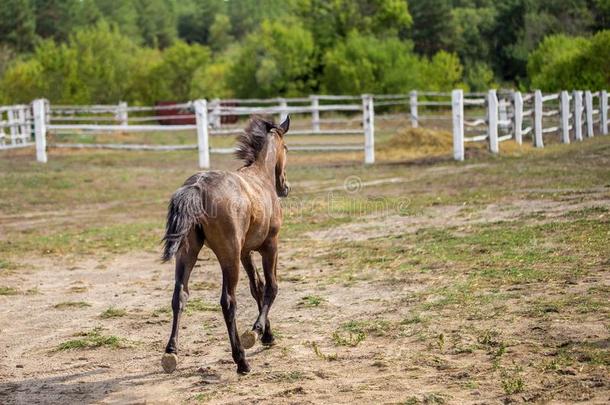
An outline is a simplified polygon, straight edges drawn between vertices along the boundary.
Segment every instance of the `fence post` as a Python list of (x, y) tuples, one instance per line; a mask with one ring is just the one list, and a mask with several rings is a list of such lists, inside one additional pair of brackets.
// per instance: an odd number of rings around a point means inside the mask
[(569, 95), (567, 91), (561, 91), (560, 96), (560, 102), (561, 124), (561, 139), (562, 143), (568, 144), (570, 143), (569, 128), (570, 109), (569, 106)]
[(319, 97), (316, 95), (310, 95), (309, 97), (311, 101), (311, 105), (312, 113), (311, 117), (312, 123), (312, 130), (315, 134), (320, 132), (320, 120), (319, 101)]
[(279, 122), (283, 122), (287, 117), (288, 113), (287, 112), (287, 103), (286, 99), (280, 97), (279, 102), (280, 113), (279, 118)]
[(496, 90), (488, 90), (487, 101), (488, 139), (489, 149), (492, 153), (499, 153), (498, 130), (498, 100)]
[(220, 129), (222, 124), (221, 120), (220, 109), (221, 104), (219, 99), (215, 99), (211, 101), (212, 106), (212, 110), (211, 117), (209, 117), (209, 121), (211, 126), (216, 129)]
[(608, 94), (606, 90), (602, 90), (600, 93), (600, 130), (603, 135), (608, 135)]
[(515, 140), (518, 145), (522, 145), (522, 134), (523, 112), (523, 100), (521, 92), (517, 91), (513, 93), (514, 115), (514, 132)]
[(534, 103), (534, 146), (539, 148), (544, 147), (543, 141), (542, 128), (542, 118), (543, 107), (542, 94), (540, 90), (535, 90)]
[(17, 128), (15, 125), (15, 117), (13, 108), (12, 108), (7, 111), (7, 119), (9, 127), (9, 130), (11, 138), (11, 144), (14, 145), (16, 144), (17, 132)]
[(575, 134), (575, 139), (579, 141), (583, 141), (582, 132), (582, 114), (583, 106), (582, 91), (577, 90), (573, 91), (574, 105), (574, 118), (573, 122)]
[(418, 91), (414, 90), (410, 92), (410, 106), (411, 124), (412, 128), (417, 128), (418, 126), (418, 99), (417, 92)]
[(20, 107), (18, 111), (18, 119), (21, 125), (19, 127), (19, 137), (21, 141), (22, 144), (28, 143), (29, 139), (31, 135), (30, 131), (28, 130), (26, 113), (26, 107)]
[(196, 127), (197, 131), (198, 145), (199, 167), (205, 169), (210, 168), (209, 143), (208, 123), (207, 102), (205, 99), (201, 99), (194, 102), (196, 121)]
[(460, 161), (464, 161), (464, 104), (463, 89), (452, 90), (452, 111), (453, 133), (453, 141), (454, 159)]
[(363, 121), (364, 137), (365, 135), (364, 145), (364, 164), (373, 164), (375, 161), (374, 138), (374, 112), (373, 95), (366, 94), (362, 96)]
[(585, 107), (586, 115), (587, 133), (587, 137), (592, 137), (594, 136), (593, 127), (593, 111), (592, 94), (589, 90), (585, 91)]
[(127, 106), (128, 106), (127, 102), (125, 102), (121, 101), (120, 103), (119, 101), (116, 117), (117, 121), (119, 121), (120, 125), (124, 126), (128, 125), (128, 115)]
[(36, 144), (36, 157), (38, 162), (45, 163), (47, 162), (46, 144), (46, 104), (44, 99), (37, 99), (33, 101), (32, 106), (34, 118), (35, 144)]

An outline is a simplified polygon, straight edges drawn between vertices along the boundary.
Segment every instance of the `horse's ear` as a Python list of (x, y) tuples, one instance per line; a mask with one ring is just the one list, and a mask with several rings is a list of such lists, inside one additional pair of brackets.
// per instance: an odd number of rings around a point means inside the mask
[(290, 125), (290, 117), (288, 114), (286, 118), (280, 125), (281, 130), (282, 128), (283, 134), (284, 134), (288, 132)]
[(275, 124), (273, 122), (265, 120), (262, 120), (265, 126), (265, 130), (267, 134), (268, 133), (274, 128), (275, 128)]

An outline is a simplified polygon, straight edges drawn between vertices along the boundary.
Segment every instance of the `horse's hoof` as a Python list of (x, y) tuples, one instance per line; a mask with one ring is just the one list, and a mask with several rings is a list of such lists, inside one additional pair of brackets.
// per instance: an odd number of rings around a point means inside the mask
[(268, 347), (274, 346), (276, 343), (276, 341), (274, 337), (272, 335), (270, 338), (265, 338), (264, 336), (261, 340), (262, 345)]
[(169, 374), (176, 370), (177, 362), (177, 355), (173, 353), (165, 353), (162, 358), (162, 366), (165, 372)]
[(245, 375), (249, 373), (250, 371), (250, 366), (246, 363), (247, 364), (242, 364), (238, 365), (237, 372), (238, 374)]
[(240, 339), (243, 347), (246, 349), (249, 349), (255, 345), (256, 341), (258, 338), (258, 334), (253, 330), (248, 330), (242, 334)]
[(266, 347), (274, 346), (276, 342), (275, 337), (270, 333), (265, 333), (261, 338), (261, 342), (263, 346), (268, 346)]

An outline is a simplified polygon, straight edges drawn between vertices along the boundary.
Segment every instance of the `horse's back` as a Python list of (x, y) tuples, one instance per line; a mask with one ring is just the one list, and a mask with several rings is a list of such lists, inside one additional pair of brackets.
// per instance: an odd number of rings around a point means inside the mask
[(215, 251), (226, 248), (225, 244), (236, 245), (241, 249), (255, 250), (263, 243), (267, 236), (275, 208), (273, 198), (259, 179), (239, 173), (222, 171), (207, 171), (194, 174), (184, 183), (184, 187), (195, 187), (200, 190), (206, 215), (202, 216), (202, 224), (204, 229), (206, 244)]

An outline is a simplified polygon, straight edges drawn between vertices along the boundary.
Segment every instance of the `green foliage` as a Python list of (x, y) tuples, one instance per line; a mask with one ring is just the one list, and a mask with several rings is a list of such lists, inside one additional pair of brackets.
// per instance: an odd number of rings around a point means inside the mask
[(177, 41), (174, 45), (168, 48), (163, 52), (161, 61), (152, 68), (149, 73), (146, 81), (148, 85), (149, 94), (144, 98), (151, 102), (162, 100), (188, 100), (191, 93), (191, 86), (195, 72), (200, 68), (208, 65), (210, 58), (210, 53), (207, 48), (197, 44), (189, 45), (181, 41)]
[(363, 36), (353, 33), (345, 40), (327, 52), (324, 57), (324, 73), (322, 79), (322, 87), (324, 91), (331, 93), (345, 93), (349, 94), (405, 92), (412, 89), (421, 88), (440, 90), (449, 90), (461, 81), (462, 68), (459, 61), (455, 55), (442, 51), (438, 53), (430, 60), (416, 56), (413, 52), (413, 47), (411, 43), (394, 38), (382, 39), (371, 36)]
[(544, 91), (556, 91), (562, 89), (590, 89), (595, 90), (610, 87), (610, 68), (607, 61), (610, 57), (610, 30), (600, 32), (590, 39), (579, 37), (569, 37), (562, 34), (548, 37), (539, 46), (530, 56), (527, 67), (532, 87), (538, 88)]
[(462, 20), (451, 16), (451, 8), (449, 0), (409, 0), (409, 9), (413, 17), (413, 21), (412, 38), (415, 43), (415, 49), (419, 53), (431, 56), (435, 53), (442, 49), (447, 49), (447, 45), (451, 43), (451, 22), (463, 22)]
[(56, 103), (114, 103), (120, 100), (148, 104), (163, 100), (185, 100), (189, 98), (297, 96), (321, 92), (358, 94), (366, 92), (397, 93), (416, 88), (424, 90), (448, 90), (457, 86), (473, 90), (484, 90), (498, 83), (553, 90), (563, 87), (604, 87), (608, 82), (606, 37), (594, 34), (610, 25), (610, 0), (507, 0), (500, 2), (483, 0), (143, 0), (5, 0), (0, 8), (0, 102), (28, 102), (37, 97), (45, 97)]
[(311, 33), (306, 30), (296, 21), (289, 22), (283, 21), (265, 21), (261, 24), (260, 29), (247, 37), (243, 46), (239, 51), (228, 72), (227, 77), (228, 86), (233, 90), (238, 97), (271, 97), (280, 95), (287, 96), (294, 96), (310, 92), (315, 85), (315, 81), (311, 74), (314, 66), (314, 60), (315, 46)]
[(464, 79), (465, 83), (471, 91), (484, 91), (498, 86), (494, 82), (494, 74), (491, 68), (486, 64), (482, 62), (476, 62), (472, 64), (465, 66)]
[(4, 44), (13, 47), (19, 51), (27, 51), (32, 49), (35, 39), (35, 19), (33, 9), (29, 0), (3, 0), (3, 4), (0, 8), (0, 44)]

